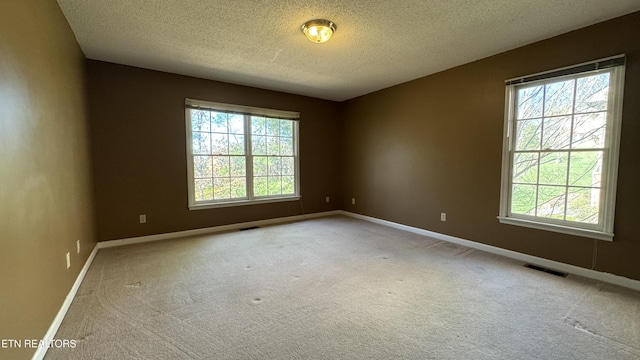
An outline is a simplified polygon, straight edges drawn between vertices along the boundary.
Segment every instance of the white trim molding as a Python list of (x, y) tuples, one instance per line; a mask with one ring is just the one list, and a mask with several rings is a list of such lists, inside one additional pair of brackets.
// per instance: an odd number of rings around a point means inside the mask
[[(601, 272), (500, 248), (435, 232), (372, 217), (341, 210), (330, 211), (240, 223), (190, 230), (114, 240), (98, 242), (95, 246), (73, 285), (62, 306), (42, 340), (53, 340), (66, 314), (99, 249), (191, 236), (242, 229), (249, 227), (271, 225), (298, 221), (335, 215), (343, 215), (436, 239), (503, 256), (525, 262), (621, 286), (640, 291), (640, 281), (608, 273)], [(42, 360), (47, 352), (47, 347), (38, 347), (31, 360)]]
[(217, 208), (230, 207), (249, 205), (257, 205), (261, 204), (281, 202), (294, 201), (299, 201), (302, 197), (295, 195), (291, 196), (272, 198), (268, 198), (253, 200), (248, 200), (244, 199), (218, 203), (207, 203), (201, 204), (189, 205), (189, 210), (197, 210)]
[(592, 230), (565, 226), (548, 223), (544, 223), (522, 219), (509, 217), (502, 217), (498, 216), (499, 223), (521, 226), (541, 230), (545, 230), (572, 235), (607, 241), (613, 241), (614, 234)]
[[(83, 281), (98, 251), (98, 246), (96, 245), (89, 256), (77, 277), (71, 289), (67, 295), (61, 307), (45, 335), (42, 340), (47, 343), (53, 340), (75, 297), (79, 288)], [(48, 349), (46, 346), (39, 346), (33, 356), (31, 360), (40, 360), (44, 358)]]
[(517, 252), (460, 238), (423, 229), (405, 225), (368, 216), (344, 211), (340, 211), (344, 215), (406, 231), (436, 239), (503, 256), (517, 260), (568, 273), (637, 290), (640, 290), (640, 281), (617, 275), (593, 270), (551, 260)]
[[(614, 220), (623, 101), (625, 65), (625, 54), (512, 80), (506, 81), (500, 202), (498, 219), (500, 223), (568, 234), (605, 241), (614, 241)], [(555, 97), (547, 95), (548, 88), (560, 83), (571, 84), (571, 107), (558, 113), (547, 114), (546, 105)], [(600, 90), (580, 100), (581, 89), (595, 86), (584, 79), (599, 80)], [(545, 163), (549, 163), (555, 158), (554, 171), (543, 171)], [(567, 140), (553, 138), (558, 131), (568, 136)], [(572, 180), (573, 169), (583, 171), (579, 177)], [(520, 144), (518, 138), (526, 133), (527, 145)], [(591, 123), (590, 117), (599, 118), (602, 124)], [(585, 163), (592, 161), (589, 170), (581, 170)], [(519, 197), (517, 188), (525, 190), (526, 196)], [(600, 105), (585, 108), (586, 104), (596, 102)], [(550, 205), (551, 199), (555, 199), (551, 210), (544, 208)], [(543, 189), (557, 193), (544, 195)], [(526, 204), (523, 208), (516, 205), (522, 202)], [(561, 130), (553, 130), (553, 126), (560, 126)], [(584, 139), (598, 139), (585, 143)], [(598, 100), (588, 100), (598, 95)], [(562, 125), (551, 125), (555, 121)], [(599, 130), (602, 134), (594, 136)]]
[[(53, 340), (75, 297), (79, 288), (83, 281), (99, 249), (121, 246), (139, 243), (163, 240), (182, 237), (234, 230), (256, 226), (261, 226), (298, 221), (334, 215), (341, 215), (342, 211), (331, 211), (286, 217), (255, 221), (198, 229), (138, 237), (107, 241), (98, 242), (95, 246), (73, 285), (61, 307), (45, 335), (43, 341)], [(31, 360), (42, 360), (45, 356), (48, 349), (47, 347), (38, 347)]]
[[(185, 115), (188, 199), (189, 210), (195, 210), (257, 204), (280, 201), (292, 201), (300, 199), (299, 132), (299, 112), (266, 109), (196, 100), (186, 98), (185, 103)], [(244, 195), (228, 193), (226, 198), (222, 197), (218, 198), (214, 191), (216, 179), (225, 179), (233, 183), (233, 179), (244, 181)], [(266, 127), (263, 134), (259, 134), (254, 127), (255, 118), (287, 124), (291, 127), (290, 133), (286, 134), (279, 131), (274, 134), (267, 134)], [(281, 149), (274, 152), (265, 147), (261, 152), (255, 147), (260, 138), (290, 142), (291, 149), (283, 153)], [(234, 133), (231, 123), (216, 130), (212, 125), (216, 116), (223, 115), (238, 115), (242, 122), (242, 131), (238, 123)], [(232, 159), (241, 160), (245, 165), (237, 165), (243, 168), (244, 174), (231, 175), (229, 168), (225, 171), (218, 169), (217, 159), (226, 158), (227, 165)], [(267, 194), (267, 188), (256, 192), (259, 178), (266, 181), (270, 178), (280, 180), (280, 194)], [(276, 159), (285, 160), (292, 166), (286, 168), (293, 171), (275, 175), (266, 170), (267, 163)], [(197, 199), (198, 180), (210, 182), (213, 187), (204, 186), (213, 192), (202, 199)], [(227, 151), (213, 150), (212, 145), (216, 136), (227, 137)], [(203, 112), (210, 116), (212, 124), (208, 124), (209, 120), (205, 120), (206, 127), (200, 121), (193, 122)], [(282, 181), (293, 176), (292, 188), (287, 187), (286, 192), (282, 187)], [(264, 162), (262, 171), (254, 166), (257, 160)], [(204, 172), (197, 177), (196, 167), (202, 167)], [(196, 152), (193, 146), (196, 138), (200, 144)], [(206, 158), (205, 162), (198, 165), (198, 159)], [(202, 148), (202, 141), (208, 145)], [(231, 137), (236, 140), (231, 142)], [(204, 171), (208, 167), (209, 171)], [(218, 170), (222, 171), (222, 176)]]
[(331, 211), (284, 217), (247, 222), (211, 227), (175, 232), (129, 238), (114, 240), (102, 241), (97, 244), (98, 249), (155, 241), (171, 239), (175, 238), (200, 235), (241, 229), (250, 227), (271, 225), (275, 224), (299, 221), (309, 219), (343, 214), (341, 210)]

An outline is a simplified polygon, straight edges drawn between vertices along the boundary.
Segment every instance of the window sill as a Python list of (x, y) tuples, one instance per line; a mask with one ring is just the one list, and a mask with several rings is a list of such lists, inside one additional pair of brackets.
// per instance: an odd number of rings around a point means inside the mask
[(531, 228), (578, 236), (600, 240), (609, 241), (613, 241), (614, 234), (598, 231), (565, 226), (552, 224), (543, 223), (532, 221), (498, 216), (500, 223)]
[(189, 210), (199, 210), (217, 208), (232, 207), (250, 205), (254, 205), (280, 202), (295, 201), (299, 200), (302, 196), (286, 196), (288, 197), (269, 198), (253, 200), (243, 200), (224, 202), (215, 203), (193, 204), (189, 204)]

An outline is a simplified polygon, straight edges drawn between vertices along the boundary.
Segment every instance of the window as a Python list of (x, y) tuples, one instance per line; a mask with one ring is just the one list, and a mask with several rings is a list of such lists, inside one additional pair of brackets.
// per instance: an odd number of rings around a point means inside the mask
[(189, 209), (195, 209), (299, 199), (298, 130), (299, 113), (295, 112), (248, 107), (186, 99), (187, 158), (188, 166), (189, 198)]
[(612, 240), (621, 116), (624, 72), (624, 55), (551, 72), (508, 81), (506, 88), (506, 106), (500, 214), (498, 218), (501, 222), (604, 240)]

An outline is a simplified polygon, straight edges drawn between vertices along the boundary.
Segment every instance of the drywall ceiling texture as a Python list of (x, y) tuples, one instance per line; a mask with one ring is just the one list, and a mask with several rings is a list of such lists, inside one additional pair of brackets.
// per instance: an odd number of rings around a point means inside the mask
[[(500, 0), (437, 0), (369, 1), (347, 0), (300, 1), (295, 0), (255, 1), (220, 0), (204, 1), (111, 0), (92, 1), (77, 0), (57, 0), (87, 58), (122, 64), (338, 101), (349, 99), (489, 56), (569, 31), (639, 10), (640, 0), (548, 0), (526, 1)], [(315, 44), (307, 40), (299, 29), (302, 23), (315, 18), (324, 18), (334, 21), (338, 27), (334, 38), (324, 44)]]

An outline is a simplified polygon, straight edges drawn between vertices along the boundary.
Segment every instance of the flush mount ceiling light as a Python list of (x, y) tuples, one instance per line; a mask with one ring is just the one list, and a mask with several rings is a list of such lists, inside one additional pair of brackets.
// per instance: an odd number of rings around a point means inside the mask
[(320, 19), (316, 19), (307, 22), (303, 24), (301, 28), (303, 32), (309, 40), (315, 43), (323, 43), (329, 40), (333, 34), (336, 30), (336, 25), (332, 22), (328, 20)]

